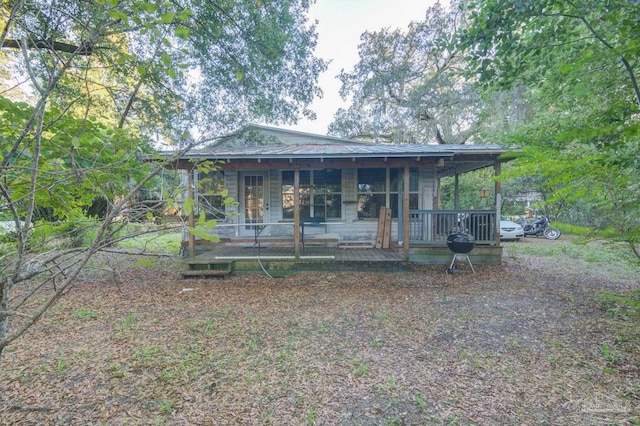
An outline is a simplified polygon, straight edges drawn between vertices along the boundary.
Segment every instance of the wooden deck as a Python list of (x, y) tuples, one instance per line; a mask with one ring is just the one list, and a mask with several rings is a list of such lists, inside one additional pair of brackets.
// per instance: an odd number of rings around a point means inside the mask
[(233, 272), (264, 272), (264, 268), (270, 272), (286, 274), (301, 271), (364, 271), (391, 272), (412, 271), (412, 263), (404, 260), (403, 253), (393, 249), (372, 249), (325, 247), (308, 247), (296, 258), (293, 247), (232, 247), (221, 245), (192, 258), (187, 258), (186, 263), (190, 265), (199, 265), (226, 261), (233, 262)]
[[(403, 261), (403, 254), (394, 249), (350, 248), (324, 247), (305, 247), (300, 254), (300, 259), (321, 259), (326, 258), (339, 261)], [(262, 259), (277, 258), (284, 258), (288, 259), (295, 258), (295, 253), (293, 247), (237, 247), (220, 245), (209, 251), (199, 255), (196, 257), (206, 256), (207, 258), (222, 259), (232, 258), (236, 259), (261, 257)]]
[[(413, 264), (450, 264), (453, 254), (444, 244), (413, 245), (409, 251), (409, 260), (405, 260), (403, 249), (398, 247), (389, 249), (365, 248), (354, 244), (343, 246), (334, 243), (321, 243), (320, 240), (311, 242), (300, 248), (300, 255), (296, 257), (294, 248), (290, 241), (280, 241), (280, 239), (262, 240), (257, 246), (252, 239), (245, 241), (234, 240), (226, 243), (196, 245), (196, 256), (192, 258), (188, 256), (188, 250), (184, 250), (187, 272), (183, 276), (225, 276), (232, 273), (262, 273), (266, 272), (281, 275), (291, 274), (300, 271), (357, 272), (401, 272), (413, 270)], [(497, 264), (501, 262), (502, 250), (500, 246), (479, 245), (469, 255), (473, 264)]]

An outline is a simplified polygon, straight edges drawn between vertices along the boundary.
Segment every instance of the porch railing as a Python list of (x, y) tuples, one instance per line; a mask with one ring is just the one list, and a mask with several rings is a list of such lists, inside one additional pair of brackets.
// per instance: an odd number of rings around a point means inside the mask
[(411, 243), (436, 244), (446, 243), (447, 236), (454, 232), (464, 232), (473, 235), (478, 245), (492, 245), (496, 243), (496, 210), (411, 210), (409, 232)]

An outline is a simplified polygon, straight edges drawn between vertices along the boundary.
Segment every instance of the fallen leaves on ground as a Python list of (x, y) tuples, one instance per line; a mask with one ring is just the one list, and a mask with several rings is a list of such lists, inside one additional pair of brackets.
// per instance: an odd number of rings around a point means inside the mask
[(304, 273), (274, 280), (262, 275), (239, 275), (223, 280), (181, 279), (178, 266), (166, 264), (121, 271), (118, 283), (100, 277), (77, 284), (27, 335), (5, 351), (0, 376), (0, 424), (169, 424), (173, 425), (282, 424), (400, 425), (405, 424), (584, 424), (627, 423), (639, 417), (640, 389), (638, 319), (612, 318), (595, 300), (602, 288), (630, 291), (639, 285), (635, 280), (585, 275), (547, 258), (506, 258), (502, 266), (477, 266), (477, 273), (446, 274), (442, 267), (420, 267), (411, 273)]

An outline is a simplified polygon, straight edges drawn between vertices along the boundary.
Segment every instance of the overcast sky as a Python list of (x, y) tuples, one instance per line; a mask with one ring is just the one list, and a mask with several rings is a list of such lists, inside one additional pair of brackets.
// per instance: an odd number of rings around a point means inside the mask
[(350, 72), (358, 60), (357, 47), (360, 41), (360, 35), (366, 31), (376, 31), (386, 27), (394, 29), (399, 28), (405, 30), (410, 22), (423, 20), (428, 7), (434, 4), (437, 0), (319, 0), (311, 6), (309, 16), (311, 21), (318, 20), (317, 28), (319, 37), (315, 55), (332, 61), (328, 69), (319, 79), (319, 83), (324, 93), (323, 98), (315, 101), (310, 108), (317, 113), (317, 119), (313, 121), (301, 120), (297, 126), (287, 126), (287, 128), (312, 133), (325, 134), (336, 110), (341, 107), (349, 107), (339, 97), (340, 82), (336, 77), (342, 69)]

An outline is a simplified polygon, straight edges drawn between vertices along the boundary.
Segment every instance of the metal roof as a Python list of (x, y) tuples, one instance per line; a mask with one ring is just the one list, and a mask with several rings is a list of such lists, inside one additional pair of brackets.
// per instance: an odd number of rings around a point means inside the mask
[[(463, 145), (428, 145), (370, 144), (359, 141), (350, 142), (342, 140), (338, 141), (333, 137), (325, 143), (283, 144), (268, 144), (257, 146), (227, 147), (216, 145), (205, 148), (192, 150), (186, 153), (185, 158), (249, 159), (284, 158), (379, 158), (393, 157), (397, 158), (410, 157), (452, 157), (458, 154), (481, 154), (498, 155), (509, 151), (503, 147), (495, 146)], [(321, 135), (315, 138), (323, 138)]]
[[(181, 157), (185, 160), (202, 159), (229, 161), (235, 160), (260, 161), (284, 159), (292, 161), (310, 159), (326, 160), (335, 159), (374, 159), (433, 158), (442, 159), (446, 162), (438, 168), (438, 175), (445, 176), (491, 166), (501, 155), (513, 149), (492, 145), (428, 145), (406, 144), (379, 144), (338, 138), (257, 125), (248, 125), (241, 131), (231, 136), (223, 138), (206, 147), (191, 150)], [(259, 132), (247, 135), (246, 130)], [(165, 152), (160, 155), (170, 155), (170, 152)]]

